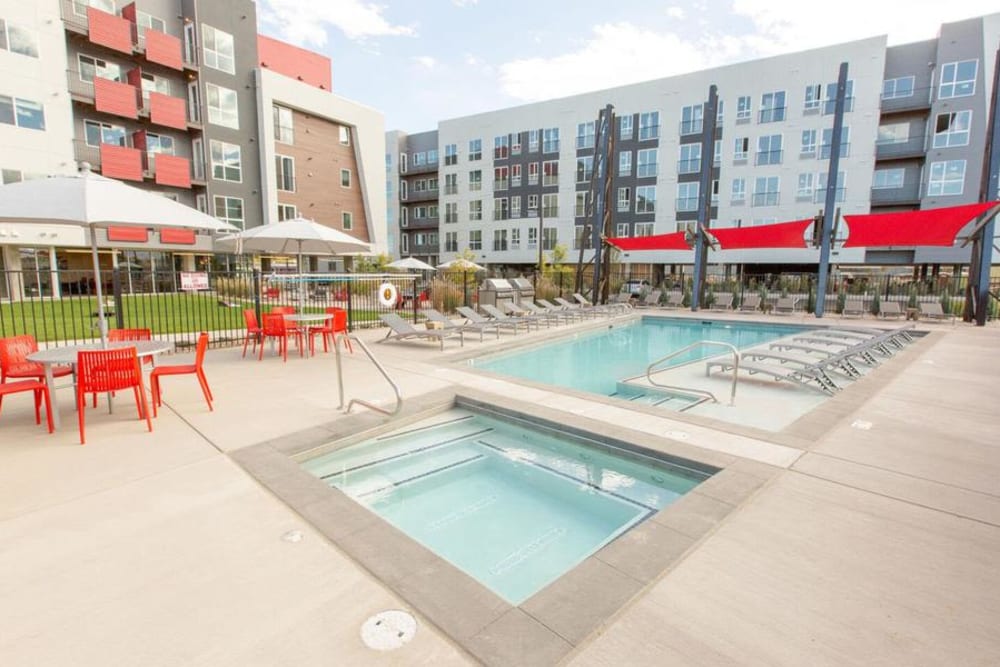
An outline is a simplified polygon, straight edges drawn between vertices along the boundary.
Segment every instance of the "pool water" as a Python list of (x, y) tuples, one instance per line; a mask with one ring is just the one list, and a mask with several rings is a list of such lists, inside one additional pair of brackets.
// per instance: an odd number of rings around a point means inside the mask
[[(525, 350), (469, 361), (475, 367), (499, 374), (606, 396), (616, 396), (620, 390), (619, 381), (644, 374), (648, 365), (674, 351), (704, 339), (733, 344), (739, 350), (772, 341), (802, 330), (800, 326), (760, 325), (740, 323), (643, 318), (638, 321), (576, 336)], [(721, 351), (716, 347), (700, 347), (673, 358), (664, 368), (718, 355)]]
[(560, 435), (520, 422), (455, 408), (430, 423), (379, 437), (303, 462), (303, 468), (339, 489), (513, 604), (520, 603), (623, 533), (692, 489), (710, 474)]

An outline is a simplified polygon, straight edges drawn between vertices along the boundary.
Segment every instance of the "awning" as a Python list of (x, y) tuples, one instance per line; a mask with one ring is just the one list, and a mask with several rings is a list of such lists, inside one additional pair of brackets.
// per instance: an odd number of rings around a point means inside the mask
[(866, 215), (844, 215), (850, 233), (843, 247), (916, 246), (952, 246), (960, 230), (979, 215), (1000, 204), (1000, 202), (987, 202), (958, 206), (925, 210)]
[(665, 234), (649, 236), (607, 238), (606, 242), (624, 251), (655, 250), (689, 250), (690, 248), (685, 240), (685, 233), (682, 231)]
[(706, 230), (717, 239), (722, 250), (758, 248), (807, 248), (804, 236), (806, 229), (815, 222), (811, 219), (782, 223), (735, 228), (710, 228)]

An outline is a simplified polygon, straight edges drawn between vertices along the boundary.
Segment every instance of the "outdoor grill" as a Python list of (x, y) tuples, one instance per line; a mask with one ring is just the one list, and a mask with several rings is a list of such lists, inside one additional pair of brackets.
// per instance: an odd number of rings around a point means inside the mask
[(516, 291), (517, 298), (515, 302), (519, 303), (524, 302), (530, 303), (534, 303), (535, 292), (534, 287), (530, 281), (524, 278), (515, 278), (510, 281)]
[(506, 279), (486, 279), (479, 288), (479, 305), (494, 305), (502, 310), (504, 305), (508, 303), (515, 304), (517, 291), (513, 287)]

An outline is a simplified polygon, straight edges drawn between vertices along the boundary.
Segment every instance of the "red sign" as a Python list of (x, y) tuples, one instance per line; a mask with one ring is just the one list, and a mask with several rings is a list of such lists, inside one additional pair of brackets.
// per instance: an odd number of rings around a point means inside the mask
[(143, 227), (117, 226), (111, 226), (107, 228), (108, 241), (145, 243), (148, 239), (148, 230)]
[(194, 245), (196, 241), (196, 235), (194, 230), (182, 229), (162, 229), (160, 232), (160, 239), (161, 243), (179, 244), (188, 245)]

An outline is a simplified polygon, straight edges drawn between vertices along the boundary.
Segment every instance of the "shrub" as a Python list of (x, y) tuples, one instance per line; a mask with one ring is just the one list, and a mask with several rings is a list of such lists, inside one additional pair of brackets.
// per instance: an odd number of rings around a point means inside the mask
[(454, 312), (457, 307), (463, 304), (464, 298), (464, 294), (462, 288), (450, 281), (437, 279), (431, 281), (430, 296), (434, 308), (443, 313), (449, 313)]
[(242, 279), (238, 277), (219, 277), (215, 279), (214, 284), (215, 289), (220, 297), (231, 298), (250, 298), (251, 294), (251, 280), (253, 279), (248, 276)]

